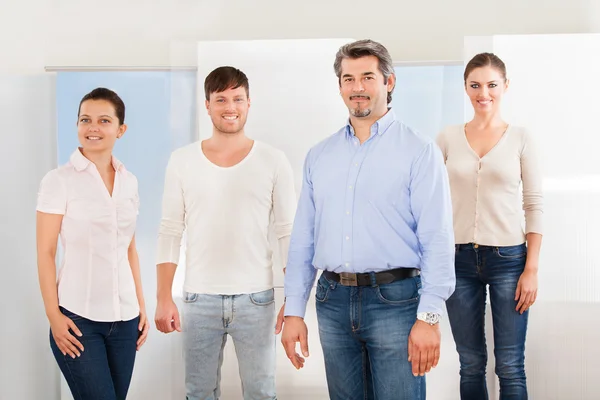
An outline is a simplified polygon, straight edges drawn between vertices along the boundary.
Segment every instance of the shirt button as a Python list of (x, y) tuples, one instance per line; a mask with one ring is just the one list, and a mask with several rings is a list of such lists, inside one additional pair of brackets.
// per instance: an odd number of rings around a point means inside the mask
[(347, 213), (345, 214), (350, 215), (350, 212), (348, 211), (345, 212)]
[(355, 166), (358, 166), (358, 163), (355, 163)]
[(349, 263), (345, 263), (345, 266), (348, 267), (349, 265)]
[(352, 186), (350, 184), (349, 189), (352, 189)]
[(349, 240), (349, 236), (346, 236), (345, 239), (348, 240)]

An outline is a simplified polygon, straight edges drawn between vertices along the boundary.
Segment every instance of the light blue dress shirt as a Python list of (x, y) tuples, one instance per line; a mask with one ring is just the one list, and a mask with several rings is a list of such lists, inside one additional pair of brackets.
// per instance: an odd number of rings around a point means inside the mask
[(302, 189), (292, 232), (285, 277), (286, 316), (304, 316), (310, 291), (315, 281), (317, 269), (338, 272), (377, 272), (403, 267), (420, 268), (422, 281), (421, 297), (418, 312), (442, 313), (444, 301), (453, 293), (455, 285), (454, 258), (454, 241), (451, 200), (447, 173), (441, 152), (433, 140), (418, 134), (398, 120), (391, 109), (372, 126), (370, 138), (361, 145), (350, 123), (312, 148), (305, 158)]

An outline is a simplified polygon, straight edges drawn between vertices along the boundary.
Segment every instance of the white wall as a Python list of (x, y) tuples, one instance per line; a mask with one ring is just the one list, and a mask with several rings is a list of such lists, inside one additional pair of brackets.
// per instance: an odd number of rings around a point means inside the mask
[(368, 37), (381, 41), (390, 49), (394, 60), (461, 60), (463, 36), (474, 35), (548, 33), (585, 33), (599, 28), (598, 6), (591, 0), (506, 0), (499, 2), (468, 0), (445, 1), (383, 0), (370, 3), (354, 0), (318, 0), (292, 1), (266, 0), (232, 0), (225, 2), (202, 0), (156, 0), (151, 4), (143, 0), (106, 0), (99, 2), (72, 0), (0, 0), (0, 70), (16, 72), (39, 71), (46, 65), (93, 66), (167, 66), (170, 62), (169, 52), (171, 41), (184, 40), (295, 39), (313, 38)]

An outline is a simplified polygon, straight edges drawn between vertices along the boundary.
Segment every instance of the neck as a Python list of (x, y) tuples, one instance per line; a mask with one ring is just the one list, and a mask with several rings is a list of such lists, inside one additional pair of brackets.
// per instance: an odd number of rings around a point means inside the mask
[(109, 172), (114, 169), (112, 163), (112, 155), (110, 151), (98, 152), (89, 152), (82, 148), (82, 154), (89, 160), (94, 164), (99, 172)]
[(356, 136), (360, 141), (362, 143), (367, 140), (370, 136), (371, 130), (371, 126), (381, 118), (388, 112), (388, 108), (386, 106), (383, 110), (373, 111), (368, 117), (362, 118), (356, 117), (350, 114), (350, 123), (354, 130)]
[(494, 128), (505, 125), (507, 124), (503, 121), (499, 112), (493, 112), (491, 113), (476, 113), (473, 119), (469, 123), (470, 126), (477, 129), (483, 129)]
[(246, 137), (243, 130), (237, 133), (232, 134), (228, 133), (224, 133), (214, 128), (213, 131), (213, 135), (206, 141), (215, 148), (223, 149), (232, 148), (237, 148), (242, 147), (246, 145), (250, 139)]

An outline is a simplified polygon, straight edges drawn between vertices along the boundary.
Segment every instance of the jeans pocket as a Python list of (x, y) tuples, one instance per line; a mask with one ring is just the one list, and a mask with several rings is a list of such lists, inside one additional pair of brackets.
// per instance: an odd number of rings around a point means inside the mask
[(249, 297), (251, 301), (254, 305), (261, 306), (266, 306), (272, 304), (274, 301), (274, 289), (268, 289), (268, 290), (260, 292), (250, 294)]
[(323, 276), (321, 276), (317, 282), (315, 295), (315, 299), (319, 302), (324, 302), (327, 300), (329, 292), (331, 289), (331, 285), (327, 279)]
[(84, 319), (85, 318), (68, 310), (63, 307), (60, 307), (60, 309), (63, 314), (74, 322)]
[(403, 305), (418, 302), (419, 298), (419, 290), (421, 287), (421, 279), (418, 275), (417, 277), (400, 280), (391, 283), (378, 286), (376, 290), (379, 300), (386, 304), (399, 305)]
[(495, 253), (498, 257), (508, 259), (515, 259), (527, 256), (527, 251), (526, 247), (523, 243), (522, 245), (510, 246), (495, 247), (494, 250)]
[(184, 291), (184, 294), (183, 299), (184, 303), (191, 303), (196, 302), (198, 298), (198, 294), (196, 293), (192, 293)]

